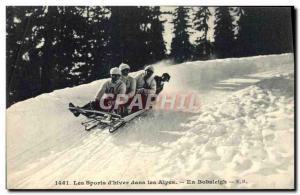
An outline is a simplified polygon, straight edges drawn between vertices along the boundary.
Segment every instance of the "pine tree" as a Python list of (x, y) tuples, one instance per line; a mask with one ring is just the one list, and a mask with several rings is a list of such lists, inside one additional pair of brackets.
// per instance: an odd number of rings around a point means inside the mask
[(186, 7), (179, 6), (179, 7), (175, 9), (175, 18), (173, 22), (174, 26), (174, 30), (173, 32), (175, 36), (172, 40), (171, 47), (171, 57), (177, 62), (182, 62), (190, 59), (191, 58), (192, 46), (189, 40), (189, 36), (188, 29), (190, 26), (188, 23), (189, 15), (188, 17), (189, 8), (184, 8)]
[(193, 20), (194, 21), (195, 29), (196, 30), (202, 33), (202, 36), (200, 37), (195, 41), (196, 45), (196, 49), (195, 56), (196, 54), (196, 59), (206, 59), (209, 57), (210, 53), (210, 43), (208, 39), (207, 35), (209, 28), (208, 24), (208, 20), (211, 15), (211, 13), (208, 7), (204, 6), (203, 7), (199, 7), (195, 14), (195, 16)]
[(161, 14), (159, 5), (154, 7), (149, 7), (150, 10), (149, 15), (149, 20), (150, 28), (148, 34), (148, 44), (149, 50), (148, 59), (147, 63), (153, 63), (160, 60), (164, 59), (166, 55), (166, 50), (165, 43), (163, 38), (163, 34), (164, 30), (163, 23), (165, 21), (161, 21), (159, 17), (160, 17)]
[(19, 89), (21, 88), (20, 84), (21, 74), (21, 57), (22, 43), (25, 39), (24, 36), (24, 32), (22, 33), (21, 29), (25, 29), (24, 26), (26, 26), (25, 19), (25, 9), (17, 9), (19, 8), (14, 6), (10, 6), (6, 8), (6, 67), (6, 88), (7, 92), (6, 94), (7, 106), (9, 106), (16, 101), (18, 96), (20, 96)]
[[(108, 15), (109, 11), (104, 7), (94, 6), (89, 6), (87, 7), (77, 7), (77, 12), (76, 17), (80, 17), (75, 21), (79, 21), (71, 26), (68, 27), (76, 32), (76, 49), (73, 53), (73, 67), (71, 72), (76, 83), (86, 83), (98, 79), (106, 77), (108, 73), (110, 65), (109, 58), (110, 53), (108, 47), (108, 42), (110, 41), (110, 37), (108, 31)], [(79, 27), (78, 22), (82, 24)]]
[(112, 54), (111, 58), (113, 62), (112, 65), (115, 66), (119, 65), (122, 62), (130, 64), (132, 70), (137, 70), (145, 65), (145, 60), (147, 57), (146, 44), (145, 39), (145, 35), (142, 31), (141, 20), (141, 10), (137, 7), (132, 6), (128, 7), (110, 7), (111, 12), (110, 23), (110, 29), (109, 31), (111, 35), (110, 49)]
[(217, 7), (215, 11), (215, 25), (214, 40), (215, 54), (216, 54), (218, 58), (222, 58), (231, 57), (233, 56), (234, 40), (233, 23), (233, 19), (230, 13), (230, 8), (228, 7)]
[[(107, 12), (103, 11), (102, 7), (48, 7), (46, 15), (43, 18), (43, 22), (47, 22), (42, 29), (37, 32), (38, 36), (43, 38), (45, 43), (41, 49), (40, 56), (41, 64), (43, 64), (42, 71), (42, 75), (41, 79), (44, 84), (42, 88), (46, 91), (49, 90), (66, 87), (88, 82), (99, 78), (103, 78), (105, 73), (107, 75), (107, 62), (105, 49), (107, 44), (107, 21), (104, 16)], [(43, 62), (47, 59), (48, 66)], [(51, 54), (51, 58), (48, 60), (48, 54)], [(46, 88), (47, 85), (49, 89)]]
[[(293, 52), (293, 34), (292, 13), (292, 7), (270, 7), (265, 9), (269, 13), (268, 17), (268, 21), (270, 21), (269, 25), (266, 26), (271, 30), (266, 29), (264, 36), (269, 39), (268, 40), (267, 50), (269, 51), (271, 49), (274, 54), (284, 53), (289, 52)], [(274, 36), (270, 36), (271, 33)]]
[(111, 41), (108, 46), (109, 48), (110, 54), (111, 52), (110, 60), (112, 67), (119, 65), (122, 61), (123, 63), (123, 56), (124, 44), (121, 35), (121, 31), (122, 13), (122, 9), (123, 8), (115, 6), (117, 7), (108, 7), (111, 13), (111, 15), (109, 19), (108, 30), (111, 37)]
[(251, 9), (240, 7), (236, 9), (236, 16), (240, 18), (238, 19), (236, 27), (238, 32), (237, 37), (237, 43), (236, 52), (238, 56), (248, 56), (255, 55), (261, 52), (262, 44), (262, 43), (257, 42), (259, 38), (259, 34), (262, 18), (258, 17), (260, 16), (259, 12), (259, 8)]
[(150, 7), (143, 6), (139, 7), (108, 7), (111, 11), (111, 16), (109, 19), (109, 24), (110, 28), (109, 31), (111, 36), (109, 46), (110, 49), (112, 66), (116, 66), (123, 62), (130, 64), (132, 70), (138, 70), (144, 67), (144, 65), (156, 62), (164, 58), (166, 50), (162, 34), (163, 32), (163, 21), (160, 21), (159, 17), (161, 13), (159, 7)]
[[(11, 60), (7, 60), (8, 74), (8, 79), (11, 85), (8, 85), (8, 90), (14, 95), (9, 102), (17, 101), (59, 88), (70, 86), (74, 84), (71, 77), (70, 72), (77, 60), (73, 55), (75, 50), (79, 50), (82, 46), (80, 42), (74, 38), (74, 31), (81, 32), (78, 28), (84, 26), (83, 22), (74, 7), (61, 7), (52, 6), (48, 7), (8, 7), (7, 17), (8, 23), (13, 19), (17, 21), (16, 27), (14, 31), (10, 30), (7, 31), (7, 37), (8, 51), (13, 55), (8, 55), (8, 59), (14, 58), (15, 62)], [(15, 13), (24, 15), (21, 17)], [(16, 41), (17, 45), (12, 42)]]
[(57, 60), (58, 54), (57, 55), (58, 44), (52, 44), (55, 40), (59, 43), (61, 41), (56, 39), (57, 34), (58, 36), (60, 32), (60, 29), (58, 29), (59, 12), (57, 7), (55, 6), (48, 6), (50, 7), (45, 7), (44, 13), (46, 14), (41, 18), (43, 19), (39, 25), (40, 26), (44, 23), (43, 28), (38, 31), (37, 39), (44, 39), (44, 45), (38, 50), (42, 51), (40, 52), (41, 72), (41, 87), (44, 93), (45, 92), (49, 92), (53, 90), (54, 88), (54, 82), (58, 81), (52, 77), (55, 75), (54, 69), (57, 64)]
[(35, 18), (41, 13), (42, 7), (23, 7), (7, 6), (6, 25), (6, 40), (7, 48), (6, 53), (7, 89), (7, 107), (16, 102), (38, 94), (40, 90), (39, 87), (39, 65), (32, 59), (30, 55), (34, 50), (37, 43), (31, 33), (31, 29), (35, 28), (34, 23)]
[(270, 54), (288, 52), (292, 52), (293, 48), (292, 41), (293, 43), (292, 28), (291, 9), (283, 7), (240, 7), (238, 12), (235, 13), (239, 17), (238, 26), (237, 44), (238, 52), (237, 50), (239, 56), (250, 56), (262, 54)]
[(140, 69), (146, 64), (152, 63), (165, 58), (165, 47), (162, 34), (163, 32), (163, 21), (159, 20), (160, 12), (159, 7), (73, 7), (45, 6), (43, 7), (7, 7), (7, 16), (6, 20), (7, 36), (7, 104), (8, 106), (18, 101), (57, 89), (89, 82), (93, 80), (108, 77), (110, 68), (118, 65), (122, 62), (129, 63), (134, 71)]
[(53, 37), (48, 37), (50, 38), (49, 42), (53, 49), (54, 59), (53, 63), (51, 67), (53, 73), (51, 77), (51, 84), (54, 89), (66, 87), (75, 84), (79, 84), (83, 81), (88, 78), (88, 75), (77, 74), (75, 75), (71, 74), (75, 67), (80, 67), (79, 63), (84, 64), (89, 63), (86, 58), (83, 57), (85, 53), (84, 46), (86, 43), (85, 34), (87, 27), (86, 21), (81, 15), (79, 11), (74, 7), (66, 7), (56, 7), (52, 8), (57, 12), (56, 24), (54, 28)]
[(111, 42), (111, 36), (109, 32), (109, 13), (110, 13), (108, 9), (104, 7), (98, 7), (98, 6), (93, 8), (93, 22), (91, 25), (90, 34), (93, 44), (89, 45), (91, 46), (91, 50), (90, 55), (88, 52), (87, 54), (87, 58), (93, 60), (93, 68), (91, 74), (91, 80), (93, 80), (103, 78), (108, 76), (110, 68), (110, 67), (114, 66), (113, 65), (111, 61), (110, 62), (112, 54), (109, 47), (109, 43)]

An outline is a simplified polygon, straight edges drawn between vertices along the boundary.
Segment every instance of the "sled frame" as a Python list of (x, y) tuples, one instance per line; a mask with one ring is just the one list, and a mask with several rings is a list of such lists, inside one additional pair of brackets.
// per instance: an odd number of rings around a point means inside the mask
[(147, 111), (148, 110), (140, 110), (131, 114), (128, 115), (122, 118), (121, 115), (115, 114), (116, 113), (111, 113), (100, 111), (84, 109), (76, 107), (71, 107), (68, 109), (75, 111), (76, 111), (88, 118), (89, 119), (81, 123), (84, 127), (86, 131), (89, 131), (94, 128), (98, 126), (102, 126), (109, 127), (109, 132), (111, 133), (115, 131), (122, 126), (123, 126), (128, 122)]

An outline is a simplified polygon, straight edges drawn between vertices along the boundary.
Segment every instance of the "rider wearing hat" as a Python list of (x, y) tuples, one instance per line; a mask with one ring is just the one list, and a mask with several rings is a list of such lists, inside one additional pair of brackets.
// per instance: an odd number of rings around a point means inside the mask
[(119, 66), (119, 70), (121, 71), (121, 81), (123, 81), (126, 85), (126, 93), (125, 93), (128, 97), (129, 99), (133, 97), (135, 95), (136, 91), (136, 82), (135, 78), (132, 77), (128, 75), (130, 71), (130, 66), (127, 64), (123, 63)]
[(151, 94), (155, 94), (156, 90), (156, 82), (154, 79), (154, 75), (153, 77), (154, 70), (153, 66), (149, 65), (150, 66), (146, 66), (143, 73), (142, 73), (136, 77), (137, 85), (137, 93), (139, 94), (143, 94), (147, 95)]
[(126, 90), (126, 86), (124, 82), (120, 80), (121, 76), (121, 70), (120, 72), (119, 68), (115, 67), (110, 70), (110, 75), (111, 79), (107, 81), (103, 84), (101, 88), (97, 94), (95, 99), (96, 101), (100, 101), (103, 96), (106, 95), (110, 94), (111, 96), (115, 97), (119, 94), (125, 94)]
[[(78, 108), (86, 109), (99, 110), (109, 112), (119, 112), (120, 108), (120, 106), (115, 106), (116, 104), (118, 105), (122, 105), (122, 103), (118, 102), (116, 102), (118, 95), (125, 95), (126, 90), (126, 86), (125, 83), (120, 80), (121, 74), (121, 70), (120, 72), (119, 68), (115, 67), (110, 70), (110, 80), (108, 80), (102, 85), (95, 98), (95, 101), (92, 101), (84, 106)], [(75, 116), (79, 116), (80, 112), (72, 111)], [(75, 107), (75, 105), (71, 103), (69, 103), (69, 107)]]

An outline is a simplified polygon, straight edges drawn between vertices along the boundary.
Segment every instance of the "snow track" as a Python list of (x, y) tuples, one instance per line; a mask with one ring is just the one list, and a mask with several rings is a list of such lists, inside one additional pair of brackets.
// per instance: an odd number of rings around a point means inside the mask
[[(82, 105), (91, 100), (104, 80), (97, 81), (76, 87), (59, 90), (17, 103), (7, 109), (7, 184), (10, 189), (25, 189), (38, 188), (42, 189), (57, 188), (90, 188), (90, 186), (73, 186), (73, 181), (146, 180), (169, 180), (184, 181), (188, 179), (237, 179), (241, 177), (249, 178), (248, 183), (240, 185), (227, 184), (218, 186), (213, 185), (189, 185), (182, 183), (175, 185), (119, 185), (93, 186), (92, 188), (243, 188), (269, 188), (273, 187), (292, 188), (293, 182), (293, 91), (289, 90), (289, 95), (282, 94), (282, 89), (273, 89), (294, 73), (293, 54), (283, 54), (281, 55), (260, 56), (245, 58), (190, 62), (177, 65), (156, 64), (155, 68), (157, 73), (169, 72), (171, 76), (171, 82), (166, 84), (165, 92), (196, 92), (200, 96), (202, 107), (198, 112), (153, 111), (133, 121), (113, 134), (109, 133), (107, 129), (86, 132), (80, 123), (85, 119), (81, 116), (76, 118), (66, 109), (69, 102)], [(55, 181), (66, 181), (70, 181), (68, 186), (55, 185)], [(285, 137), (289, 143), (279, 147), (282, 141), (281, 136)], [(282, 178), (286, 181), (279, 180), (282, 185), (271, 178)], [(271, 180), (264, 186), (259, 185), (265, 180)], [(266, 159), (259, 159), (264, 155)], [(275, 82), (274, 86), (269, 85)]]

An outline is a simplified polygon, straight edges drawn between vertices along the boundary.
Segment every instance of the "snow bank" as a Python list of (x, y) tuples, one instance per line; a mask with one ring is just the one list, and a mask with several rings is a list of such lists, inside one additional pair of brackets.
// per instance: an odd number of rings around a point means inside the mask
[[(176, 175), (186, 178), (191, 178), (197, 181), (199, 179), (224, 179), (233, 181), (235, 182), (217, 186), (221, 188), (293, 188), (294, 184), (293, 160), (294, 156), (294, 102), (293, 95), (294, 89), (292, 77), (278, 77), (262, 81), (256, 85), (248, 87), (233, 94), (227, 98), (211, 106), (206, 107), (201, 115), (195, 117), (189, 122), (181, 125), (190, 129), (175, 143), (168, 145), (172, 149), (157, 162), (157, 168), (160, 172), (162, 177), (174, 176), (174, 170), (176, 170)], [(193, 186), (199, 188), (216, 188), (216, 185), (209, 184), (203, 185)], [(238, 184), (234, 181), (245, 179), (247, 183)], [(165, 170), (160, 167), (167, 162), (169, 166)], [(190, 188), (190, 184), (183, 187)]]
[(198, 91), (211, 90), (211, 87), (218, 81), (224, 80), (224, 79), (237, 77), (243, 75), (248, 75), (253, 73), (271, 71), (276, 72), (276, 70), (280, 70), (284, 68), (293, 70), (294, 59), (293, 58), (293, 54), (283, 54), (279, 55), (271, 55), (250, 57), (240, 58), (233, 58), (213, 60), (188, 62), (176, 65), (172, 65), (164, 64), (159, 63), (156, 69), (157, 74), (161, 74), (164, 72), (170, 72), (172, 82), (171, 82), (166, 86), (166, 90), (196, 90)]

